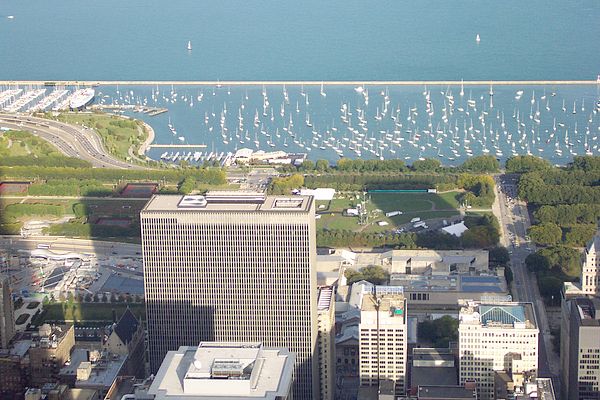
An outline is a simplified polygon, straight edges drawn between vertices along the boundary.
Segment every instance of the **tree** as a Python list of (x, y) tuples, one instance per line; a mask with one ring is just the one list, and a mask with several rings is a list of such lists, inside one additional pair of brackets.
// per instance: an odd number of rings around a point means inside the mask
[(189, 176), (188, 176), (181, 181), (178, 187), (178, 192), (181, 194), (190, 194), (195, 188), (197, 183), (195, 179), (193, 177)]
[(552, 168), (550, 162), (542, 158), (530, 155), (520, 155), (508, 158), (505, 165), (506, 172), (511, 173), (524, 173), (534, 171), (544, 170)]
[(329, 170), (329, 163), (327, 160), (319, 159), (316, 163), (316, 170), (322, 172)]
[(505, 265), (510, 261), (510, 257), (507, 248), (500, 246), (490, 248), (489, 253), (489, 259), (491, 264), (496, 265)]
[(546, 259), (549, 266), (553, 270), (569, 279), (574, 279), (580, 275), (580, 254), (578, 250), (564, 246), (556, 246), (540, 249), (537, 253)]
[(514, 278), (514, 275), (511, 268), (507, 266), (506, 265), (504, 270), (505, 278), (507, 285), (509, 285), (513, 282)]
[(556, 245), (562, 241), (562, 232), (561, 228), (557, 225), (553, 223), (547, 223), (545, 224), (541, 224), (530, 227), (528, 232), (531, 239), (535, 242), (540, 245)]
[(427, 159), (421, 160), (417, 160), (413, 162), (412, 167), (414, 171), (422, 172), (427, 171), (431, 172), (432, 171), (437, 171), (441, 166), (441, 162), (437, 159), (433, 159), (429, 158)]
[(379, 266), (372, 265), (362, 268), (358, 271), (351, 269), (346, 269), (345, 274), (347, 281), (348, 285), (352, 284), (359, 281), (364, 280), (369, 282), (375, 285), (381, 285), (387, 283), (389, 280), (389, 274), (386, 270)]
[(525, 264), (529, 270), (535, 272), (546, 271), (550, 269), (550, 264), (546, 257), (545, 257), (537, 252), (528, 255), (525, 260)]
[(299, 188), (303, 186), (304, 182), (304, 177), (300, 174), (294, 174), (287, 177), (279, 177), (273, 179), (269, 191), (274, 194), (287, 194), (293, 189)]
[(456, 341), (458, 338), (458, 327), (459, 321), (456, 319), (449, 316), (442, 316), (444, 317), (432, 321), (428, 320), (422, 322), (418, 324), (418, 335), (419, 341), (427, 341), (432, 343), (434, 347), (442, 347), (447, 348), (450, 341)]
[(461, 169), (466, 171), (479, 172), (477, 173), (488, 172), (497, 172), (500, 166), (498, 160), (494, 156), (488, 155), (478, 156), (469, 158), (462, 164)]
[(538, 276), (538, 283), (540, 294), (548, 300), (554, 299), (555, 301), (560, 299), (562, 287), (563, 287), (563, 280), (560, 279), (554, 276)]
[(300, 166), (299, 170), (304, 171), (312, 171), (315, 169), (315, 165), (313, 161), (307, 159), (305, 160), (304, 160)]

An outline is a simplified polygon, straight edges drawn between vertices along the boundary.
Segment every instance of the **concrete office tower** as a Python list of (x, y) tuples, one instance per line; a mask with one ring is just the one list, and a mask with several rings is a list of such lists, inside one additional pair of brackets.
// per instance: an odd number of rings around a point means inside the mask
[(563, 385), (563, 399), (600, 399), (600, 298), (594, 297), (580, 297), (571, 299), (563, 299), (562, 306), (560, 359), (561, 359), (561, 378)]
[(407, 349), (407, 317), (406, 300), (402, 292), (402, 287), (383, 287), (379, 286), (374, 288), (373, 293), (363, 295), (361, 307), (361, 321), (359, 325), (360, 382), (361, 386), (372, 386), (379, 387), (380, 383), (386, 381), (393, 381), (395, 396), (400, 396), (404, 394), (406, 387)]
[(597, 233), (587, 246), (583, 257), (584, 257), (581, 274), (581, 289), (584, 294), (600, 295), (600, 233)]
[(317, 329), (316, 242), (314, 204), (313, 198), (305, 196), (284, 197), (244, 192), (211, 192), (204, 196), (154, 196), (141, 212), (141, 222), (150, 363), (152, 371), (156, 372), (167, 352), (176, 350), (181, 346), (195, 346), (202, 341), (258, 341), (266, 346), (288, 348), (296, 357), (293, 391), (294, 399), (318, 399), (319, 395), (318, 362), (312, 358), (316, 355)]
[(7, 348), (10, 341), (15, 336), (15, 322), (12, 296), (9, 285), (10, 281), (9, 277), (3, 274), (0, 274), (0, 349), (4, 349)]
[(320, 396), (321, 400), (333, 400), (335, 392), (335, 300), (334, 287), (330, 286), (323, 286), (319, 288), (317, 312), (318, 314), (318, 340), (317, 345), (319, 368), (319, 376)]
[(535, 377), (538, 369), (538, 329), (532, 303), (504, 302), (483, 303), (470, 301), (463, 301), (459, 316), (459, 384), (475, 380), (480, 400), (494, 399), (494, 375), (496, 371), (510, 371), (514, 374), (521, 373)]

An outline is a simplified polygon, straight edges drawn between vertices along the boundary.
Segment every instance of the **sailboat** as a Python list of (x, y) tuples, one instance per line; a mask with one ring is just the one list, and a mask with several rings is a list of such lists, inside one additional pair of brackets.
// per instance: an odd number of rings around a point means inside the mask
[(480, 36), (478, 33), (476, 36), (476, 42), (479, 43), (481, 41)]
[(187, 46), (187, 50), (190, 51), (192, 50), (192, 46), (191, 41), (188, 41)]

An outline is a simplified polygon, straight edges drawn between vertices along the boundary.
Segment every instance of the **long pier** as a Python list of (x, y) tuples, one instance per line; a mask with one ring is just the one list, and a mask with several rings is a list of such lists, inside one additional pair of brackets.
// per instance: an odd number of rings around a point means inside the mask
[(365, 80), (331, 81), (317, 81), (313, 80), (301, 81), (294, 80), (286, 81), (282, 80), (272, 81), (222, 81), (218, 80), (196, 81), (151, 81), (147, 80), (141, 81), (88, 81), (34, 81), (0, 80), (0, 85), (8, 86), (13, 85), (36, 85), (59, 86), (84, 86), (127, 85), (153, 86), (160, 85), (197, 86), (247, 86), (258, 85), (271, 86), (292, 85), (303, 85), (308, 86), (321, 84), (330, 86), (353, 85), (398, 86), (429, 85), (457, 85), (461, 84), (468, 85), (510, 85), (514, 86), (525, 85), (529, 86), (536, 85), (600, 85), (600, 80), (467, 80), (463, 81), (457, 80), (432, 80), (410, 81), (380, 80), (382, 81)]
[(145, 147), (149, 149), (152, 148), (205, 148), (208, 146), (205, 144), (151, 144)]

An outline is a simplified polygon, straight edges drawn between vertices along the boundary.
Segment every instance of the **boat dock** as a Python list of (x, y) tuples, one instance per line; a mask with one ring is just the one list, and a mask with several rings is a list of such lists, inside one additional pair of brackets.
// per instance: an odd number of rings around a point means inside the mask
[(148, 149), (155, 148), (207, 148), (207, 144), (151, 144), (147, 146)]
[[(391, 80), (379, 81), (359, 80), (347, 81), (220, 81), (215, 81), (60, 81), (52, 82), (53, 85), (68, 86), (135, 85), (146, 86), (150, 85), (154, 86), (159, 85), (172, 85), (191, 86), (195, 85), (226, 86), (259, 85), (271, 86), (276, 85), (329, 85), (339, 86), (344, 85), (369, 85), (400, 86), (423, 85), (458, 85), (462, 83), (469, 86), (476, 85), (525, 85), (529, 86), (534, 85), (595, 85), (600, 84), (599, 80), (511, 80), (507, 81), (499, 80), (466, 80), (462, 81), (458, 80), (418, 81), (397, 81)], [(46, 85), (46, 81), (5, 81), (0, 81), (0, 85)]]
[(149, 116), (156, 116), (168, 112), (168, 108), (150, 107), (135, 105), (127, 105), (105, 104), (96, 104), (91, 107), (93, 109), (113, 111), (121, 111), (130, 110), (136, 112), (147, 114)]

